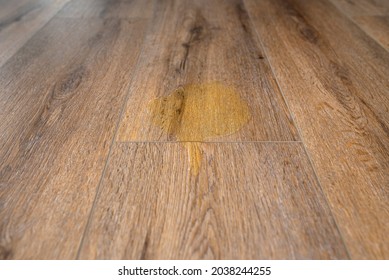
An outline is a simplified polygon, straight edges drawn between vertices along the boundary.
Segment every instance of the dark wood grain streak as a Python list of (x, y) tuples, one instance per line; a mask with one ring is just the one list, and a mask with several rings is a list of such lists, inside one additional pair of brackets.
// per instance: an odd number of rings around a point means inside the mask
[(214, 143), (200, 144), (204, 157), (199, 177), (193, 177), (190, 172), (186, 149), (179, 143), (117, 143), (114, 147), (91, 220), (80, 255), (82, 259), (272, 259), (330, 259), (347, 258), (346, 251), (318, 184), (300, 143), (285, 144), (267, 143)]
[(119, 117), (119, 113), (124, 101), (134, 65), (138, 56), (147, 21), (132, 21), (113, 19), (87, 19), (89, 20), (55, 18), (32, 38), (12, 59), (0, 69), (0, 85), (2, 89), (0, 96), (1, 111), (0, 136), (0, 257), (18, 259), (75, 258), (86, 223)]
[(212, 82), (218, 82), (235, 89), (244, 101), (248, 103), (252, 116), (248, 123), (237, 133), (212, 139), (206, 139), (206, 141), (247, 141), (258, 140), (291, 141), (299, 139), (289, 114), (261, 48), (258, 44), (246, 11), (241, 1), (162, 1), (157, 4), (156, 12), (152, 18), (152, 27), (149, 31), (137, 70), (130, 88), (130, 96), (123, 119), (117, 137), (117, 141), (176, 141), (175, 137), (162, 131), (152, 123), (153, 116), (149, 108), (149, 102), (156, 98), (167, 96), (177, 89), (188, 84), (204, 84)]
[(389, 255), (389, 66), (389, 55), (387, 49), (387, 21), (389, 1), (383, 0), (165, 0), (0, 0), (0, 259), (370, 259), (387, 259)]
[(389, 94), (389, 56), (388, 52), (368, 36), (328, 1), (307, 1), (299, 0), (277, 1), (264, 0), (259, 2), (246, 0), (247, 6), (270, 61), (279, 84), (300, 128), (303, 140), (311, 157), (315, 168), (352, 258), (388, 258), (389, 214), (388, 198), (389, 174)]

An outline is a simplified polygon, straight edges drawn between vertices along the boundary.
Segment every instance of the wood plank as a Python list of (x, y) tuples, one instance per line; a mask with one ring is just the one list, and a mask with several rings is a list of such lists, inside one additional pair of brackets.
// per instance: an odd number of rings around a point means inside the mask
[(347, 254), (321, 190), (300, 143), (202, 143), (203, 163), (198, 176), (192, 176), (189, 170), (188, 157), (184, 147), (178, 143), (119, 143), (114, 146), (82, 248), (80, 258), (85, 259), (287, 259), (326, 259), (347, 258)]
[(89, 19), (63, 19), (55, 18), (40, 31), (6, 64), (0, 70), (0, 132), (0, 217), (0, 258), (25, 259), (68, 259), (75, 258), (110, 147), (118, 121), (139, 51), (147, 21), (141, 21)]
[(389, 13), (385, 16), (362, 16), (354, 17), (354, 21), (370, 36), (383, 46), (389, 52)]
[(4, 1), (0, 3), (0, 67), (25, 44), (28, 40), (52, 18), (69, 0), (17, 0), (13, 1)]
[(296, 0), (290, 1), (272, 0), (255, 1), (247, 0), (246, 3), (285, 97), (301, 131), (301, 135), (310, 155), (343, 237), (352, 257), (358, 259), (389, 258), (389, 214), (388, 197), (389, 175), (389, 78), (389, 54), (381, 47), (338, 11), (333, 5), (326, 1), (310, 1)]
[(359, 1), (341, 0), (330, 0), (333, 4), (370, 36), (374, 39), (380, 44), (387, 50), (389, 50), (389, 1), (383, 0), (363, 0)]
[[(14, 13), (16, 10), (20, 9), (28, 4), (32, 5), (37, 0), (17, 0), (13, 1), (5, 0), (0, 0), (0, 4), (2, 9), (0, 11), (0, 18), (2, 22), (8, 17), (10, 13)], [(1, 25), (4, 26), (4, 24)]]
[(58, 16), (62, 17), (79, 18), (91, 18), (95, 17), (106, 18), (120, 18), (124, 19), (129, 18), (146, 17), (152, 15), (146, 11), (151, 11), (152, 4), (153, 0), (144, 0), (140, 1), (128, 0), (83, 0), (81, 1), (77, 0), (73, 0), (66, 5), (60, 12)]
[(351, 17), (358, 16), (364, 16), (371, 15), (369, 16), (380, 15), (389, 15), (389, 1), (385, 0), (327, 0), (331, 2), (343, 12), (347, 15)]
[[(250, 116), (248, 122), (238, 132), (221, 134), (213, 137), (184, 137), (186, 141), (251, 141), (255, 140), (288, 141), (298, 140), (298, 136), (263, 52), (255, 38), (247, 13), (242, 8), (242, 0), (226, 1), (207, 1), (160, 1), (152, 20), (152, 28), (149, 33), (130, 90), (130, 97), (126, 108), (125, 115), (118, 132), (118, 141), (165, 141), (184, 140), (171, 133), (171, 129), (162, 130), (154, 122), (161, 123), (177, 131), (183, 127), (182, 123), (200, 123), (204, 120), (206, 128), (217, 130), (215, 119), (222, 120), (215, 114), (230, 98), (221, 98), (219, 94), (228, 91), (235, 92), (249, 108)], [(170, 109), (159, 121), (150, 108), (150, 103), (156, 98), (165, 98), (171, 94), (180, 96), (183, 91), (183, 100), (176, 100), (182, 105), (174, 112)], [(226, 87), (203, 102), (195, 99), (202, 96), (201, 91), (206, 94), (222, 87)], [(189, 121), (184, 114), (197, 110), (198, 114)], [(211, 114), (210, 116), (201, 114), (202, 108)], [(183, 110), (184, 103), (187, 107)], [(196, 131), (195, 127), (190, 131)]]

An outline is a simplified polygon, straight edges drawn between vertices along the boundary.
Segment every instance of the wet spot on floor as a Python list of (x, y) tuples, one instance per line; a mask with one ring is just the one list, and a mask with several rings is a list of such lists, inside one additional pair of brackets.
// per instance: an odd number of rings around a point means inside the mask
[(151, 101), (149, 107), (152, 117), (152, 123), (159, 127), (169, 135), (175, 137), (177, 141), (184, 142), (188, 150), (192, 174), (197, 175), (201, 164), (201, 150), (199, 144), (194, 142), (200, 142), (211, 139), (232, 134), (241, 129), (248, 121), (251, 115), (246, 101), (241, 98), (234, 88), (223, 85), (218, 82), (203, 84), (189, 84), (174, 90), (170, 95), (158, 98)]

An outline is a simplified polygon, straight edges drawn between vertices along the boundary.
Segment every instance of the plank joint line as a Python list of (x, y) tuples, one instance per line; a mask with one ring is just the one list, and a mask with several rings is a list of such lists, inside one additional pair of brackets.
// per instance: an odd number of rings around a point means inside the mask
[[(345, 248), (348, 259), (352, 259), (350, 253), (346, 244), (342, 233), (338, 225), (338, 221), (337, 221), (332, 209), (330, 206), (328, 198), (326, 193), (325, 193), (316, 171), (315, 167), (312, 162), (311, 157), (307, 150), (300, 128), (293, 113), (290, 108), (288, 101), (285, 96), (283, 90), (280, 85), (268, 55), (261, 38), (258, 33), (256, 26), (253, 24), (255, 33), (266, 57), (267, 57), (269, 62), (269, 66), (273, 75), (278, 88), (284, 100), (287, 109), (289, 113), (296, 128), (298, 135), (301, 140), (301, 143), (304, 151), (313, 170), (314, 175), (323, 194), (326, 202), (330, 210), (331, 215), (334, 221), (336, 229), (339, 233), (342, 242)], [(250, 13), (249, 12), (249, 17), (251, 22), (253, 23)]]

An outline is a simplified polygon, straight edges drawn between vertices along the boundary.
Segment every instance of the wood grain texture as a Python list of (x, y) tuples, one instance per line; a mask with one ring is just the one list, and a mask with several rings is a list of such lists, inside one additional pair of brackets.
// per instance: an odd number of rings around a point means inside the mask
[(134, 65), (138, 56), (147, 21), (110, 20), (92, 19), (87, 20), (55, 18), (32, 38), (11, 60), (0, 69), (0, 120), (0, 198), (0, 258), (24, 259), (39, 258), (62, 259), (75, 258), (112, 140), (119, 118), (120, 110), (124, 101)]
[(58, 15), (59, 17), (82, 18), (92, 18), (96, 17), (101, 18), (120, 18), (124, 19), (129, 18), (135, 18), (139, 17), (142, 18), (150, 16), (153, 9), (153, 0), (81, 0), (72, 0), (60, 11)]
[(351, 17), (358, 16), (364, 16), (368, 15), (372, 16), (377, 15), (389, 15), (389, 1), (385, 0), (327, 0), (331, 2), (343, 12)]
[(354, 21), (369, 35), (384, 47), (389, 52), (389, 13), (385, 16), (362, 16), (354, 17)]
[(389, 1), (383, 0), (362, 0), (358, 1), (344, 0), (330, 0), (334, 5), (370, 36), (374, 39), (380, 44), (387, 50), (389, 50)]
[(186, 149), (179, 143), (119, 143), (114, 146), (113, 150), (80, 255), (81, 259), (230, 259), (307, 258), (320, 259), (347, 258), (347, 254), (322, 193), (300, 143), (279, 144), (275, 143), (211, 143), (201, 144), (203, 163), (199, 174), (196, 178), (190, 174)]
[(258, 1), (246, 0), (246, 4), (273, 68), (274, 72), (302, 134), (303, 141), (308, 150), (336, 220), (352, 258), (370, 258), (377, 259), (389, 257), (389, 212), (388, 197), (389, 175), (389, 54), (380, 46), (352, 23), (331, 4), (327, 1), (280, 0), (274, 1), (266, 0)]
[(241, 1), (162, 1), (158, 3), (146, 40), (130, 91), (130, 97), (126, 107), (124, 118), (120, 125), (117, 141), (171, 141), (176, 139), (153, 124), (149, 103), (156, 98), (165, 97), (174, 92), (177, 88), (184, 87), (188, 84), (205, 84), (217, 82), (234, 89), (250, 107), (251, 119), (239, 132), (231, 135), (217, 137), (205, 141), (240, 141), (263, 140), (283, 141), (298, 140), (298, 136), (263, 52), (256, 39), (247, 14)]
[(69, 0), (17, 0), (13, 1), (3, 1), (0, 5), (0, 67), (26, 43), (29, 39), (53, 17)]
[(0, 259), (276, 259), (389, 259), (389, 52), (385, 50), (389, 1), (383, 0), (201, 0), (197, 1), (183, 0), (0, 0)]

